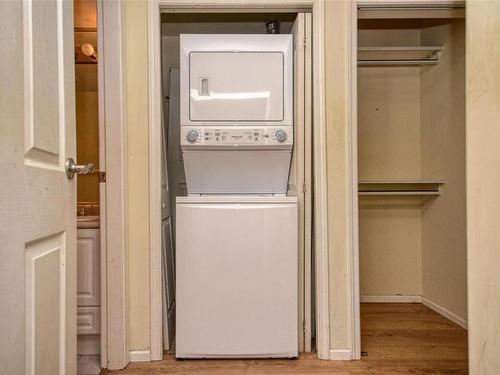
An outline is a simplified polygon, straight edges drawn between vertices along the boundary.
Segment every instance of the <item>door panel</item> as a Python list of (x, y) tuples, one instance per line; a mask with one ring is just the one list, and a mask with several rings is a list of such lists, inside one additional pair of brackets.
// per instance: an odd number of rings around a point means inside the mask
[(99, 239), (99, 229), (79, 229), (77, 239), (77, 306), (100, 306), (100, 262)]
[[(209, 52), (198, 53), (192, 52), (190, 56), (190, 120), (195, 121), (282, 121), (284, 114), (284, 61), (283, 54), (274, 52), (260, 53), (223, 52), (219, 53)], [(240, 73), (244, 71), (244, 76)]]
[(64, 279), (65, 249), (65, 234), (58, 234), (26, 245), (26, 330), (27, 350), (26, 357), (28, 374), (60, 374), (64, 364), (64, 348), (59, 339), (64, 336), (65, 327), (60, 323), (63, 321), (60, 309), (65, 303), (64, 287), (61, 283)]
[(0, 274), (0, 296), (5, 303), (0, 307), (0, 369), (7, 374), (68, 375), (76, 372), (76, 180), (67, 180), (64, 168), (66, 157), (75, 157), (73, 22), (72, 1), (46, 1), (0, 2), (0, 48), (7, 58), (0, 60), (0, 78), (3, 88), (0, 92), (0, 200), (0, 254), (2, 260), (2, 270)]
[(162, 221), (162, 264), (163, 298), (163, 332), (164, 338), (163, 342), (164, 350), (170, 350), (170, 345), (175, 334), (175, 272), (172, 235), (171, 217), (170, 217)]

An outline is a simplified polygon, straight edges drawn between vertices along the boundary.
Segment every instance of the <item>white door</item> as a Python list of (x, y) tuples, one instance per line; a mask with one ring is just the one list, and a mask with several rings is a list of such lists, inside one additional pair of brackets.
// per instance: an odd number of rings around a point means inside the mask
[(167, 160), (167, 140), (164, 118), (162, 128), (162, 158), (161, 175), (162, 181), (161, 198), (161, 214), (162, 218), (161, 225), (162, 276), (163, 330), (163, 350), (169, 350), (174, 336), (175, 316), (175, 287), (174, 285), (175, 273), (173, 249), (172, 230), (171, 224), (172, 220), (171, 197)]
[(73, 46), (73, 10), (71, 1), (25, 1), (0, 1), (0, 48), (3, 56), (0, 61), (0, 299), (0, 373), (12, 375), (29, 374), (43, 375), (76, 374), (76, 179), (67, 179), (65, 172), (65, 162), (68, 157), (75, 157), (74, 55)]

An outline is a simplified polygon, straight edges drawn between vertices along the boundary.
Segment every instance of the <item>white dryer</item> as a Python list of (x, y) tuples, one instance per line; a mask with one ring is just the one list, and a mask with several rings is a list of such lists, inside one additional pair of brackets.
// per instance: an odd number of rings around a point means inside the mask
[(180, 35), (181, 60), (180, 104), (181, 141), (188, 194), (286, 194), (293, 142), (293, 50), (292, 35), (207, 35)]

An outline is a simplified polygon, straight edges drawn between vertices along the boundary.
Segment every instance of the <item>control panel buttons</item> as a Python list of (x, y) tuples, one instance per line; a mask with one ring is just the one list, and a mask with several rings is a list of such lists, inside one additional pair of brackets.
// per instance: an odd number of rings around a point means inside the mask
[(192, 129), (187, 132), (186, 137), (187, 140), (192, 143), (196, 142), (196, 139), (197, 141), (199, 135), (197, 131)]
[(208, 127), (182, 127), (181, 138), (181, 144), (188, 146), (215, 146), (219, 147), (223, 146), (232, 147), (262, 146), (269, 147), (276, 146), (280, 147), (293, 145), (293, 127), (263, 127), (259, 128), (238, 126), (229, 126), (222, 128)]
[(275, 133), (275, 137), (277, 141), (282, 142), (286, 141), (287, 139), (287, 133), (282, 129), (278, 129)]

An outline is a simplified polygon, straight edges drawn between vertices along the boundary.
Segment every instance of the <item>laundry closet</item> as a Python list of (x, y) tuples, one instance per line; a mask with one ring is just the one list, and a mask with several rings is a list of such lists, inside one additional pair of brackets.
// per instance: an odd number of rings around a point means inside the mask
[(465, 9), (386, 9), (361, 6), (358, 10), (358, 68), (357, 72), (358, 118), (359, 244), (361, 303), (422, 303), (464, 328), (467, 324), (466, 200), (465, 169)]
[(303, 13), (179, 13), (167, 11), (161, 15), (161, 55), (163, 142), (162, 185), (162, 248), (164, 291), (164, 349), (175, 349), (177, 358), (296, 357), (299, 351), (311, 351), (312, 334), (311, 273), (311, 252), (312, 210), (311, 181), (311, 15)]

